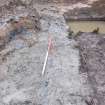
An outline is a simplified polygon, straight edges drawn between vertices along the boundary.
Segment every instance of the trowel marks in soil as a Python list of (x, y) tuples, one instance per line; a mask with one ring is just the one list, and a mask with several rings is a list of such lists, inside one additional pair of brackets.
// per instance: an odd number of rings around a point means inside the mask
[(83, 33), (75, 39), (78, 41), (80, 52), (81, 59), (81, 63), (80, 72), (83, 73), (87, 73), (88, 77), (88, 80), (90, 85), (93, 90), (94, 93), (93, 98), (94, 104), (91, 105), (105, 105), (105, 100), (104, 102), (105, 96), (104, 97), (105, 89), (104, 90), (105, 83), (105, 38), (104, 36), (91, 33)]

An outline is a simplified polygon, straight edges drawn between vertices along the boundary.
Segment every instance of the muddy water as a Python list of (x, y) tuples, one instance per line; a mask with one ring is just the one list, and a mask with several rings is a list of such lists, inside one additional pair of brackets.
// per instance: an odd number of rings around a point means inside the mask
[(72, 31), (74, 31), (74, 33), (77, 33), (78, 31), (87, 32), (91, 32), (95, 29), (99, 28), (99, 33), (100, 33), (104, 34), (105, 32), (105, 22), (101, 21), (71, 21), (68, 23)]

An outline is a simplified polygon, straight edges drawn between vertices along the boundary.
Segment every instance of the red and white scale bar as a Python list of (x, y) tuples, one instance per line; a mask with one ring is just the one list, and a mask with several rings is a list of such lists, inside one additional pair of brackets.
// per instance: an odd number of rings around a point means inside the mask
[(52, 39), (50, 35), (48, 42), (48, 47), (45, 58), (43, 67), (42, 72), (42, 77), (44, 75), (47, 63), (48, 59), (49, 53), (51, 50), (53, 46)]

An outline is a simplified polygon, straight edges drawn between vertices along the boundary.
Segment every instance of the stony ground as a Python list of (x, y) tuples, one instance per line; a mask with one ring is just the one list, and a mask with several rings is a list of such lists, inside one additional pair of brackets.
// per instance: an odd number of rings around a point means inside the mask
[[(67, 37), (67, 27), (65, 21), (63, 17), (57, 9), (57, 7), (51, 6), (47, 6), (35, 5), (40, 15), (41, 29), (43, 30), (38, 33), (35, 34), (31, 33), (26, 33), (28, 34), (24, 37), (28, 37), (32, 39), (36, 37), (37, 35), (37, 41), (30, 48), (23, 40), (17, 39), (19, 40), (15, 39), (12, 41), (6, 46), (9, 50), (9, 52), (5, 54), (3, 61), (0, 65), (0, 105), (88, 105), (87, 102), (90, 101), (93, 94), (93, 91), (87, 81), (88, 81), (87, 75), (86, 73), (80, 74), (79, 72), (80, 62), (79, 51), (76, 47), (75, 49), (76, 43), (73, 39), (69, 40)], [(47, 48), (48, 44), (48, 37), (51, 36), (53, 40), (54, 46), (52, 53), (49, 56), (45, 74), (43, 77), (41, 74), (43, 65)], [(13, 46), (13, 50), (11, 50), (11, 46)]]
[[(10, 41), (0, 53), (0, 105), (105, 105), (104, 99), (104, 95), (105, 91), (104, 86), (105, 83), (104, 78), (104, 68), (105, 63), (104, 58), (104, 52), (105, 47), (104, 45), (105, 39), (103, 35), (100, 36), (96, 34), (90, 33), (83, 33), (79, 36), (76, 37), (76, 40), (67, 38), (68, 34), (68, 26), (67, 26), (63, 16), (63, 12), (60, 8), (65, 6), (63, 6), (52, 4), (47, 5), (35, 4), (33, 8), (35, 8), (39, 14), (39, 17), (41, 29), (38, 33), (33, 30), (26, 30), (24, 34), (20, 34), (23, 38), (17, 36), (17, 37)], [(41, 75), (45, 57), (47, 49), (49, 36), (52, 38), (53, 46), (52, 50), (49, 55), (47, 64), (44, 76)], [(78, 5), (74, 3), (74, 8)], [(20, 11), (22, 8), (22, 6), (19, 6)], [(81, 3), (79, 5), (81, 8)], [(14, 8), (16, 7), (11, 7)]]
[(78, 46), (80, 50), (81, 61), (80, 72), (83, 73), (87, 73), (88, 77), (88, 81), (91, 86), (91, 88), (92, 88), (94, 92), (92, 100), (93, 102), (94, 103), (89, 105), (104, 105), (105, 103), (105, 99), (104, 95), (105, 89), (104, 90), (105, 84), (105, 69), (104, 71), (105, 65), (105, 60), (104, 58), (105, 54), (104, 56), (105, 50), (105, 37), (104, 35), (100, 35), (91, 33), (82, 33), (81, 35), (77, 37), (78, 45)]

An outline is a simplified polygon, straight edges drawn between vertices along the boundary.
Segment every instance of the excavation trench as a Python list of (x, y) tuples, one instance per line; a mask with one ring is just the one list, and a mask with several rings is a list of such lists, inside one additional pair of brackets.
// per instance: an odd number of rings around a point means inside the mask
[[(80, 74), (84, 74), (84, 72), (87, 76), (87, 80), (89, 85), (93, 91), (92, 98), (91, 96), (90, 100), (85, 100), (86, 104), (89, 105), (103, 105), (105, 104), (104, 99), (103, 93), (104, 91), (103, 89), (105, 81), (104, 82), (104, 77), (103, 75), (105, 74), (104, 70), (105, 66), (104, 64), (105, 62), (104, 58), (105, 48), (105, 36), (104, 38), (105, 32), (105, 22), (103, 21), (81, 21), (77, 20), (79, 21), (71, 21), (67, 22), (67, 23), (69, 27), (69, 35), (71, 39), (71, 36), (75, 35), (77, 36), (73, 37), (77, 42), (78, 43), (77, 48), (79, 49), (80, 59), (80, 69), (79, 67)], [(79, 35), (78, 33), (79, 31)]]
[[(87, 48), (86, 52), (87, 51), (85, 55), (82, 56), (82, 51), (81, 49), (81, 54), (80, 56), (79, 57), (79, 50), (74, 46), (78, 43), (73, 39), (69, 40), (67, 37), (67, 33), (68, 34), (65, 21), (62, 15), (58, 14), (56, 7), (54, 11), (53, 12), (53, 7), (47, 7), (42, 6), (42, 10), (44, 11), (40, 11), (38, 7), (41, 7), (41, 5), (37, 6), (38, 10), (39, 11), (41, 16), (40, 20), (41, 26), (41, 30), (38, 34), (38, 40), (37, 44), (35, 44), (31, 47), (26, 47), (15, 51), (7, 56), (7, 61), (0, 65), (1, 78), (0, 87), (0, 104), (3, 105), (36, 105), (91, 105), (93, 99), (93, 103), (94, 102), (98, 100), (99, 102), (102, 101), (97, 99), (102, 97), (102, 95), (100, 95), (98, 90), (95, 89), (98, 87), (93, 86), (95, 83), (91, 86), (92, 82), (91, 81), (95, 82), (94, 78), (90, 75), (88, 76), (89, 72), (92, 68), (89, 68), (88, 73), (87, 72), (87, 67), (85, 70), (85, 64), (83, 64), (85, 61), (81, 58), (81, 68), (80, 67), (80, 57), (85, 58), (84, 56), (87, 54), (93, 55), (94, 60), (97, 56), (96, 50), (92, 53), (93, 52), (88, 53)], [(44, 60), (47, 49), (48, 43), (48, 39), (49, 35), (51, 35), (53, 40), (54, 47), (54, 51), (51, 55), (50, 53), (48, 60), (44, 77), (43, 78), (41, 74)], [(97, 35), (93, 37), (89, 32), (89, 35), (85, 34), (80, 37), (78, 37), (77, 41), (83, 42), (85, 41), (81, 39), (86, 39), (86, 46), (87, 45), (91, 45), (95, 44), (95, 40), (93, 44), (93, 38), (96, 40), (100, 40), (99, 43), (100, 47), (102, 45), (98, 50), (104, 47), (104, 43), (102, 44), (100, 39)], [(37, 34), (33, 33), (32, 37), (28, 39), (31, 43)], [(96, 62), (91, 60), (92, 64), (95, 64), (99, 63), (101, 62)], [(87, 77), (89, 77), (91, 78), (90, 82), (88, 82)], [(78, 70), (80, 69), (82, 68), (84, 71), (81, 70), (81, 75)], [(12, 44), (16, 43), (17, 40), (13, 42), (11, 42)], [(94, 104), (97, 105), (105, 105), (105, 104)], [(101, 56), (101, 52), (100, 51), (99, 57)], [(86, 61), (86, 68), (88, 64)], [(99, 68), (97, 66), (96, 70), (99, 71), (97, 68)], [(96, 71), (95, 73), (93, 69), (93, 73), (96, 74)], [(101, 37), (103, 42), (104, 42), (103, 38)], [(82, 48), (84, 47), (80, 46), (79, 42), (79, 46)], [(101, 80), (97, 82), (99, 84)], [(86, 104), (86, 103), (90, 103), (91, 104)], [(95, 53), (96, 55), (95, 57), (94, 55)], [(101, 79), (99, 78), (97, 77), (97, 79)], [(103, 83), (104, 79), (102, 79)], [(93, 57), (88, 56), (91, 58)], [(89, 59), (88, 57), (87, 62)], [(93, 51), (92, 48), (91, 51)], [(86, 38), (84, 37), (87, 36)], [(103, 55), (104, 57), (104, 52)], [(102, 63), (104, 62), (103, 60)], [(90, 66), (93, 67), (92, 65)], [(103, 71), (104, 73), (104, 68)], [(95, 96), (98, 95), (97, 97)]]
[[(88, 15), (92, 12), (87, 12), (86, 14), (87, 9), (83, 11), (84, 10), (78, 10), (77, 8), (77, 11), (71, 12), (66, 13), (65, 18), (67, 15), (66, 21), (69, 27), (69, 36), (68, 38), (76, 40), (77, 44), (76, 48), (79, 50), (80, 60), (80, 66), (79, 71), (81, 75), (86, 74), (87, 76), (87, 80), (88, 86), (90, 86), (93, 92), (91, 95), (91, 97), (88, 101), (88, 97), (85, 101), (86, 105), (105, 105), (105, 100), (104, 102), (105, 96), (102, 94), (105, 92), (104, 88), (105, 78), (104, 79), (105, 71), (104, 72), (105, 65), (105, 61), (104, 57), (105, 49), (105, 27), (104, 14), (100, 19), (100, 15), (97, 13), (99, 15), (95, 16), (93, 13), (92, 16)], [(75, 15), (72, 14), (74, 14), (75, 12)], [(76, 14), (77, 12), (78, 14)]]

